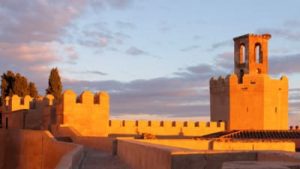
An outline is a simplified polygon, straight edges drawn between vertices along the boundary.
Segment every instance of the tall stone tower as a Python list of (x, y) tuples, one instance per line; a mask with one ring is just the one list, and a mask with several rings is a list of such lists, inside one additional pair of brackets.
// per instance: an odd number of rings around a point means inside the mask
[(225, 121), (227, 130), (237, 130), (252, 129), (259, 130), (288, 129), (288, 81), (287, 77), (283, 76), (279, 80), (273, 79), (268, 75), (268, 41), (272, 36), (269, 34), (258, 35), (250, 34), (245, 35), (234, 38), (234, 73), (225, 78), (221, 77), (217, 78), (211, 78), (210, 83), (210, 99), (211, 121)]

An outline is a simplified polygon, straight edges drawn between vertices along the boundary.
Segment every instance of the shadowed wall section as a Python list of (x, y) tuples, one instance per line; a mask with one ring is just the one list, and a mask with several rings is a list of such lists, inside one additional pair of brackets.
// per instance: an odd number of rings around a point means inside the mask
[(25, 96), (23, 99), (16, 95), (11, 96), (13, 97), (6, 97), (5, 103), (2, 107), (2, 128), (27, 129), (47, 129), (51, 122), (51, 110), (53, 109), (53, 105), (54, 97), (51, 95), (47, 95), (42, 98), (36, 98), (34, 99), (29, 96)]
[(72, 155), (77, 158), (78, 163), (73, 165), (79, 165), (80, 160), (83, 154), (82, 147), (74, 144), (61, 142), (56, 141), (49, 132), (45, 131), (15, 130), (17, 129), (2, 130), (1, 128), (0, 135), (0, 169), (11, 169), (15, 168), (26, 169), (52, 169), (56, 167), (60, 161), (62, 157), (66, 155), (76, 148), (81, 149)]

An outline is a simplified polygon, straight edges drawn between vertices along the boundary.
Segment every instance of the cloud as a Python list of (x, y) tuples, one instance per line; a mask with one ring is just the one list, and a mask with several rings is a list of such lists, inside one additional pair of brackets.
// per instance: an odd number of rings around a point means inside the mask
[[(289, 75), (297, 73), (300, 73), (300, 68), (298, 64), (300, 61), (300, 53), (295, 53), (297, 54), (280, 55), (272, 56), (269, 57), (269, 71), (271, 75), (277, 75), (284, 74)], [(233, 72), (233, 68), (234, 66), (233, 62), (234, 54), (233, 52), (225, 51), (216, 56), (214, 66), (227, 73), (229, 73)]]
[(162, 115), (166, 117), (188, 117), (209, 116), (209, 90), (208, 88), (210, 76), (220, 73), (211, 66), (206, 64), (200, 64), (200, 65), (189, 67), (174, 74), (174, 77), (164, 77), (145, 80), (146, 79), (141, 79), (128, 82), (112, 81), (82, 81), (65, 79), (63, 83), (66, 88), (72, 88), (77, 90), (78, 94), (88, 86), (90, 90), (94, 91), (105, 90), (109, 92), (111, 96), (111, 111), (113, 116), (120, 116), (128, 114)]
[(133, 46), (131, 47), (126, 50), (126, 54), (136, 56), (145, 54), (148, 53), (136, 47)]
[(183, 52), (186, 52), (194, 50), (200, 48), (200, 46), (198, 45), (191, 45), (193, 46), (189, 46), (180, 50)]
[(51, 1), (51, 2), (43, 0), (22, 1), (12, 0), (2, 0), (1, 3), (0, 14), (0, 18), (5, 18), (5, 22), (2, 22), (0, 28), (0, 32), (6, 32), (0, 34), (0, 41), (4, 42), (19, 43), (26, 43), (34, 41), (45, 42), (55, 40), (57, 40), (60, 36), (65, 31), (65, 27), (69, 25), (71, 20), (78, 16), (83, 9), (85, 2), (84, 0), (73, 1), (71, 0), (66, 0), (62, 1), (58, 0)]
[(225, 40), (227, 41), (223, 41), (212, 44), (211, 48), (208, 50), (211, 51), (227, 46), (233, 46), (233, 41), (231, 40)]
[(299, 121), (300, 113), (300, 88), (291, 88), (293, 89), (289, 89), (289, 117), (290, 125), (299, 125), (300, 119)]
[(36, 82), (40, 88), (45, 88), (47, 80), (47, 76), (51, 68), (52, 64), (62, 61), (62, 58), (58, 56), (55, 49), (57, 45), (56, 43), (31, 43), (27, 44), (25, 43), (20, 44), (0, 43), (0, 72), (4, 72), (8, 70), (12, 70), (20, 73), (26, 76), (32, 78), (29, 80)]
[(97, 8), (95, 9), (99, 8), (108, 7), (118, 9), (123, 9), (127, 7), (128, 7), (128, 5), (133, 1), (131, 0), (89, 0), (90, 6), (90, 7)]
[(289, 74), (298, 73), (300, 72), (300, 68), (298, 63), (300, 62), (300, 53), (296, 54), (290, 55), (274, 56), (269, 58), (270, 72), (270, 73), (275, 75), (282, 74)]
[[(19, 0), (1, 0), (0, 15), (1, 24), (0, 25), (0, 72), (11, 70), (22, 73), (24, 75), (31, 78), (30, 80), (36, 82), (40, 90), (46, 87), (47, 77), (52, 66), (58, 63), (66, 63), (75, 64), (80, 57), (77, 52), (76, 47), (73, 43), (65, 42), (66, 36), (72, 40), (74, 33), (84, 34), (80, 27), (77, 28), (76, 21), (84, 12), (88, 12), (91, 7), (101, 12), (103, 8), (120, 9), (125, 9), (131, 2), (131, 0), (55, 0), (51, 1), (43, 0), (17, 1)], [(127, 35), (117, 32), (110, 32), (108, 28), (106, 32), (91, 32), (88, 39), (83, 39), (85, 45), (104, 47), (108, 46), (112, 43), (117, 44), (122, 44)], [(106, 75), (103, 72), (89, 71), (84, 73), (99, 75)], [(96, 37), (93, 33), (97, 33)]]
[(75, 33), (76, 34), (78, 39), (76, 41), (81, 45), (87, 47), (96, 49), (107, 48), (107, 47), (117, 49), (118, 46), (123, 45), (124, 41), (125, 41), (131, 38), (130, 36), (122, 32), (118, 31), (114, 32), (109, 29), (109, 25), (106, 23), (101, 22), (97, 22), (97, 23), (88, 24), (84, 26), (84, 30), (82, 31), (80, 30)]
[(296, 27), (300, 27), (300, 20), (289, 20), (285, 22), (284, 25), (286, 27), (295, 28)]
[(121, 29), (135, 29), (136, 28), (135, 24), (131, 23), (131, 22), (117, 21), (116, 24), (117, 27)]
[(223, 52), (219, 54), (218, 55), (215, 59), (215, 66), (220, 68), (227, 72), (229, 72), (231, 73), (232, 69), (233, 71), (234, 63), (233, 65), (234, 53), (232, 52), (230, 52), (226, 51), (228, 52)]
[(193, 40), (197, 41), (203, 38), (202, 36), (198, 35), (194, 35), (193, 38)]
[(64, 53), (67, 57), (65, 63), (74, 64), (76, 64), (76, 62), (79, 58), (79, 55), (76, 50), (75, 47), (71, 46), (66, 46), (64, 49), (63, 53), (64, 51)]
[(85, 73), (99, 75), (104, 76), (108, 74), (100, 71), (93, 70), (95, 71), (86, 71)]
[[(105, 76), (109, 74), (106, 73), (101, 71), (95, 70), (83, 70), (85, 71), (75, 70), (68, 69), (63, 71), (70, 74), (82, 75), (91, 77), (89, 76), (93, 75), (100, 76)], [(65, 78), (65, 80), (69, 81), (73, 81), (71, 79)]]
[[(182, 118), (186, 117), (190, 118), (207, 117), (204, 119), (208, 119), (210, 114), (209, 104), (209, 79), (214, 76), (225, 75), (233, 68), (233, 52), (226, 52), (218, 54), (213, 65), (207, 64), (201, 64), (181, 69), (177, 72), (175, 72), (173, 77), (164, 77), (152, 79), (141, 79), (128, 82), (114, 81), (91, 81), (69, 80), (64, 80), (64, 87), (76, 89), (77, 94), (88, 88), (93, 91), (105, 90), (109, 92), (111, 97), (111, 116), (118, 118), (130, 118), (135, 117), (135, 119), (142, 118), (166, 118), (170, 119), (175, 118)], [(294, 88), (289, 90), (289, 107), (290, 117), (296, 117), (300, 111), (300, 88)], [(297, 58), (297, 56), (281, 56), (281, 58), (277, 58), (270, 62), (281, 62), (285, 57)], [(290, 124), (299, 124), (299, 122), (292, 118), (290, 118)], [(299, 63), (298, 61), (291, 59), (291, 62)]]
[(18, 44), (0, 43), (0, 59), (8, 61), (10, 61), (10, 60), (15, 62), (19, 61), (24, 62), (30, 64), (41, 64), (50, 63), (56, 61), (60, 60), (59, 59), (56, 55), (54, 50), (55, 46), (55, 44), (51, 43), (40, 43), (22, 44)]
[(299, 29), (293, 30), (295, 29), (285, 28), (262, 28), (255, 31), (259, 34), (265, 33), (267, 32), (273, 35), (273, 36), (277, 36), (288, 40), (295, 41), (299, 41), (300, 39), (300, 31), (296, 31)]

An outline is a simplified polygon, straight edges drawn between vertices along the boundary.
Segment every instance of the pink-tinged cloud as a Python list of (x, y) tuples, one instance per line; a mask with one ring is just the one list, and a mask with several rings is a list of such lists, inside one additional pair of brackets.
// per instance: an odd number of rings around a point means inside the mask
[(77, 1), (69, 0), (55, 0), (51, 1), (39, 0), (24, 1), (12, 0), (1, 0), (0, 18), (5, 18), (5, 22), (1, 22), (0, 32), (6, 32), (0, 34), (0, 41), (18, 43), (25, 43), (35, 41), (40, 41), (45, 42), (59, 39), (61, 35), (65, 32), (65, 28), (70, 24), (72, 20), (76, 18), (84, 9), (86, 5), (86, 0), (75, 0)]
[[(50, 0), (32, 0), (28, 1), (10, 0), (1, 0), (0, 15), (1, 24), (0, 25), (0, 73), (10, 70), (21, 73), (39, 84), (36, 85), (41, 89), (46, 86), (49, 70), (58, 63), (75, 63), (79, 56), (75, 48), (74, 47), (63, 42), (64, 37), (68, 35), (68, 31), (72, 28), (76, 29), (74, 22), (78, 17), (92, 7), (99, 12), (104, 6), (117, 9), (125, 8), (132, 0)], [(108, 43), (110, 35), (104, 36), (98, 36), (90, 35), (92, 42), (97, 41), (97, 46), (106, 46)], [(101, 73), (93, 71), (90, 73), (99, 74)]]
[(47, 43), (43, 43), (23, 44), (22, 44), (0, 43), (0, 49), (1, 47), (0, 54), (0, 59), (2, 60), (11, 61), (15, 63), (21, 62), (19, 63), (34, 64), (50, 64), (52, 63), (60, 60), (55, 51), (55, 44)]
[(52, 43), (30, 43), (26, 44), (24, 43), (20, 44), (10, 43), (0, 43), (0, 72), (2, 73), (8, 70), (11, 70), (15, 72), (19, 72), (29, 78), (30, 81), (34, 81), (40, 89), (45, 88), (47, 81), (47, 77), (52, 66), (56, 63), (62, 61), (62, 58), (57, 55), (56, 50), (56, 44)]

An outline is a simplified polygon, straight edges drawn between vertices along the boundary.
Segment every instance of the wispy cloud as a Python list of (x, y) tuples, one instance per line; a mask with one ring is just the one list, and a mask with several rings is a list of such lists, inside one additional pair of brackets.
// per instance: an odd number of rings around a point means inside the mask
[(77, 89), (78, 94), (82, 90), (89, 86), (90, 89), (95, 91), (102, 90), (107, 90), (111, 96), (111, 111), (113, 116), (120, 116), (126, 114), (137, 114), (160, 115), (168, 117), (184, 117), (209, 116), (209, 93), (208, 86), (210, 77), (216, 75), (225, 74), (222, 71), (208, 64), (199, 64), (199, 65), (188, 67), (178, 72), (174, 73), (175, 77), (164, 77), (146, 80), (144, 79), (135, 80), (130, 82), (110, 81), (72, 81), (68, 80), (64, 81), (65, 87)]
[(135, 29), (136, 27), (136, 25), (130, 22), (121, 21), (117, 21), (116, 24), (117, 27), (123, 29)]
[(299, 41), (300, 39), (300, 33), (299, 29), (300, 25), (300, 20), (288, 20), (282, 24), (282, 26), (274, 28), (261, 28), (256, 31), (258, 33), (265, 33), (267, 32), (273, 35), (273, 36), (277, 36), (291, 41)]
[(132, 46), (126, 50), (126, 54), (135, 56), (147, 54), (148, 53), (143, 50), (133, 46)]
[(231, 40), (225, 40), (227, 41), (223, 41), (217, 42), (212, 44), (210, 49), (207, 50), (209, 51), (213, 51), (220, 48), (228, 46), (233, 46), (233, 41)]
[(274, 36), (276, 36), (284, 38), (288, 40), (297, 41), (299, 41), (300, 39), (300, 32), (298, 31), (285, 28), (265, 28), (263, 29), (259, 29), (258, 28), (257, 33), (263, 33), (267, 32), (273, 35)]
[(269, 58), (270, 72), (272, 74), (276, 74), (274, 75), (281, 74), (289, 74), (298, 73), (300, 72), (300, 68), (298, 63), (300, 63), (300, 53), (297, 54), (289, 55), (276, 56), (272, 56)]
[(186, 52), (198, 49), (199, 48), (201, 47), (198, 45), (192, 45), (190, 46), (189, 46), (180, 50), (183, 52)]
[(233, 65), (234, 67), (233, 63), (234, 53), (232, 52), (227, 51), (223, 52), (219, 54), (218, 55), (215, 59), (215, 66), (220, 68), (226, 71), (227, 72), (232, 71), (233, 69)]
[(87, 71), (83, 73), (86, 74), (93, 74), (103, 76), (107, 75), (108, 74), (100, 71), (93, 70), (95, 71)]

